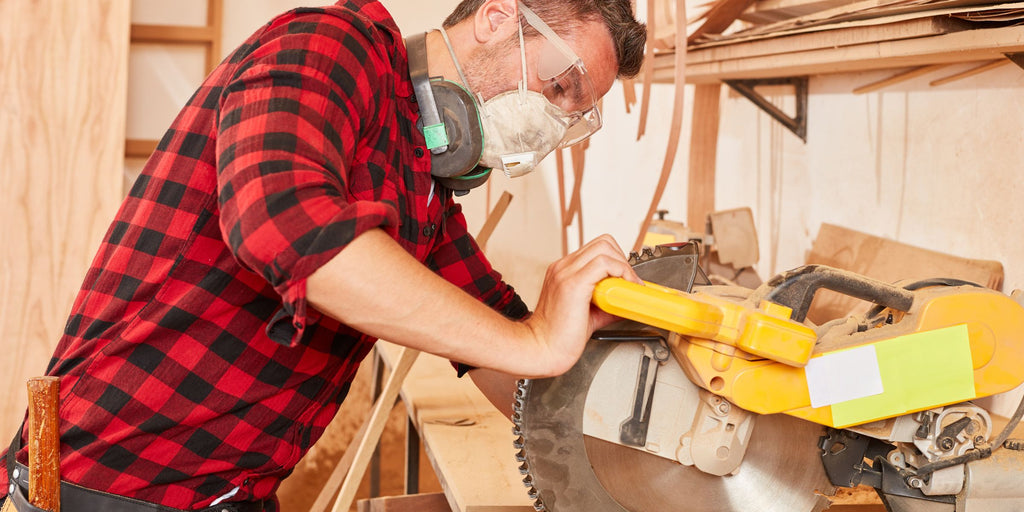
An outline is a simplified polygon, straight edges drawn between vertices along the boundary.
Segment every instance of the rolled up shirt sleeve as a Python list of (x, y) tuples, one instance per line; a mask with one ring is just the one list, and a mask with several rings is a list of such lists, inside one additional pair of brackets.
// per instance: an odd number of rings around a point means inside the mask
[(238, 70), (221, 96), (217, 146), (218, 188), (221, 228), (226, 242), (241, 265), (263, 276), (283, 299), (283, 309), (296, 329), (290, 338), (295, 344), (309, 322), (304, 281), (363, 232), (380, 227), (394, 236), (400, 222), (398, 206), (385, 195), (384, 170), (364, 165), (352, 172), (367, 141), (377, 140), (374, 132), (380, 130), (380, 92), (394, 86), (387, 56), (374, 53), (373, 31), (357, 29), (338, 18), (322, 15), (307, 23), (298, 15), (268, 28), (259, 46), (239, 58)]

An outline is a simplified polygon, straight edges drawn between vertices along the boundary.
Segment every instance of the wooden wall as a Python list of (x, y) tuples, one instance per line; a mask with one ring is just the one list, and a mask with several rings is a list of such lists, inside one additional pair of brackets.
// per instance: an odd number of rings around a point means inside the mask
[(130, 0), (4, 0), (0, 2), (0, 219), (0, 435), (5, 444), (23, 417), (26, 403), (25, 380), (30, 376), (42, 374), (63, 329), (68, 311), (91, 259), (122, 196)]

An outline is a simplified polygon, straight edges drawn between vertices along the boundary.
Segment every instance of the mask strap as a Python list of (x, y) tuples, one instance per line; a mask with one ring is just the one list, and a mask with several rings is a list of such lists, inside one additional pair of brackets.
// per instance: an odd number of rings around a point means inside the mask
[[(469, 83), (456, 56), (452, 45), (445, 29), (442, 26), (439, 30), (446, 45), (458, 74), (467, 91), (469, 91), (470, 95), (476, 97), (476, 100), (479, 105), (484, 105), (483, 97), (478, 93), (473, 92)], [(483, 110), (479, 113), (484, 116), (490, 115), (486, 110)]]
[[(522, 24), (517, 15), (518, 33), (519, 41), (521, 52), (521, 64), (522, 78), (519, 84), (519, 93), (521, 99), (525, 99), (527, 88), (527, 73), (526, 69), (527, 67), (525, 51), (525, 45)], [(525, 8), (520, 1), (516, 4), (521, 8)]]
[(439, 30), (446, 45), (458, 74), (462, 82), (468, 90), (470, 86), (468, 82), (461, 66), (456, 56), (448, 35), (443, 26)]

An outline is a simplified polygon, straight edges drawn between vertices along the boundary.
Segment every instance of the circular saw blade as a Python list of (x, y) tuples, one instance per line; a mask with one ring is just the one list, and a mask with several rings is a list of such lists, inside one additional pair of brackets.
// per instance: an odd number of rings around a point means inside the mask
[(578, 363), (569, 372), (557, 378), (521, 381), (517, 395), (514, 420), (522, 472), (537, 509), (558, 512), (660, 512), (671, 510), (730, 512), (735, 511), (817, 512), (829, 507), (828, 497), (834, 490), (824, 472), (816, 443), (824, 429), (815, 424), (784, 415), (759, 416), (747, 452), (737, 474), (721, 477), (707, 474), (694, 467), (687, 466), (631, 448), (590, 437), (583, 432), (584, 405), (593, 378), (616, 345), (608, 342), (591, 342)]

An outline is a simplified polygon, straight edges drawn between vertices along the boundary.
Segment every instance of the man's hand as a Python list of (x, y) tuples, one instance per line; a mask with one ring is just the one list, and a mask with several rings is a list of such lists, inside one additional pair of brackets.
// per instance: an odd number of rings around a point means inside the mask
[(601, 236), (549, 267), (536, 310), (529, 319), (521, 322), (511, 321), (437, 275), (413, 258), (382, 230), (371, 230), (359, 236), (337, 255), (310, 276), (306, 284), (308, 301), (320, 311), (366, 334), (474, 366), (526, 377), (546, 377), (562, 374), (574, 365), (593, 331), (610, 322), (612, 317), (591, 306), (592, 290), (601, 279), (614, 276), (639, 282), (615, 241), (608, 235)]
[(616, 318), (592, 305), (591, 298), (596, 284), (606, 277), (620, 277), (638, 283), (642, 283), (624, 257), (622, 249), (610, 235), (605, 234), (591, 241), (576, 251), (550, 265), (547, 270), (536, 309), (531, 317), (525, 321), (548, 356), (542, 359), (551, 364), (543, 371), (551, 375), (560, 375), (573, 366), (580, 356), (586, 343), (594, 331), (612, 322)]

